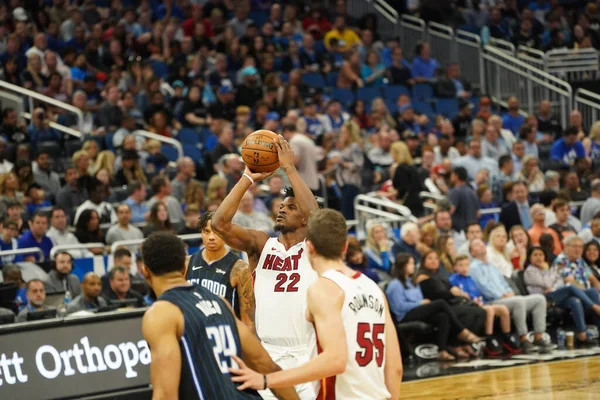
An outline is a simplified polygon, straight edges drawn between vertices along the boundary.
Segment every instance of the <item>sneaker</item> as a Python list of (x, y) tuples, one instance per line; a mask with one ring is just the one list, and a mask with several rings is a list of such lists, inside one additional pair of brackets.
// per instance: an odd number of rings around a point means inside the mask
[(515, 336), (510, 335), (509, 337), (503, 340), (502, 341), (502, 345), (506, 352), (510, 355), (521, 354), (523, 351), (517, 340), (513, 337)]
[(502, 356), (503, 352), (502, 351), (502, 347), (499, 341), (495, 338), (491, 337), (486, 340), (486, 343), (483, 349), (484, 353), (489, 357), (498, 357)]
[(537, 346), (530, 342), (526, 340), (527, 341), (521, 341), (520, 346), (521, 350), (526, 354), (530, 354), (535, 353), (539, 351), (539, 349)]
[(538, 350), (540, 354), (547, 354), (553, 352), (551, 351), (558, 347), (557, 346), (551, 343), (547, 343), (543, 340), (539, 339), (539, 340), (534, 341), (533, 345), (538, 347)]

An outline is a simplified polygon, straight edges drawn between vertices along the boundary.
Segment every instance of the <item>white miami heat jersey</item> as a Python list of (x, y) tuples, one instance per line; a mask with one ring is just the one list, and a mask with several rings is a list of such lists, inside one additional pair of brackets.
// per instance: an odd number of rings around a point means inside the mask
[(345, 373), (329, 378), (322, 382), (318, 400), (382, 400), (387, 399), (391, 396), (386, 387), (384, 370), (385, 366), (385, 358), (386, 334), (385, 330), (386, 316), (385, 304), (383, 292), (372, 280), (358, 272), (352, 278), (339, 271), (330, 269), (321, 276), (329, 279), (338, 285), (345, 293), (345, 298), (342, 309), (342, 319), (346, 335), (348, 355)]
[(262, 341), (273, 346), (292, 348), (298, 348), (302, 352), (302, 347), (306, 347), (307, 352), (316, 352), (316, 337), (313, 325), (306, 320), (307, 289), (318, 278), (317, 274), (312, 268), (308, 259), (308, 254), (305, 240), (287, 249), (277, 238), (269, 238), (264, 246), (255, 273), (255, 282), (254, 286), (256, 303), (255, 320), (257, 334)]

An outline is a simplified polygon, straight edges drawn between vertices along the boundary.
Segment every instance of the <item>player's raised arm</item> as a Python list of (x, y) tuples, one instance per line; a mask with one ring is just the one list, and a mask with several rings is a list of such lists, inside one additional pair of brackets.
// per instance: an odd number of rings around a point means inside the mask
[(232, 223), (232, 220), (239, 206), (240, 201), (253, 182), (262, 180), (272, 175), (274, 171), (266, 173), (253, 173), (246, 167), (244, 174), (219, 206), (214, 215), (211, 222), (211, 227), (224, 241), (229, 246), (237, 250), (243, 251), (247, 253), (249, 258), (255, 258), (257, 261), (264, 245), (269, 237), (267, 233), (258, 230), (248, 229)]
[[(315, 325), (322, 352), (311, 360), (298, 367), (273, 373), (266, 375), (267, 388), (271, 389), (315, 381), (340, 374), (345, 371), (348, 355), (346, 337), (341, 314), (341, 310), (345, 296), (342, 290), (332, 281), (323, 278), (314, 283), (308, 290), (308, 311)], [(240, 363), (240, 369), (231, 369), (232, 374), (239, 375), (231, 379), (235, 382), (242, 382), (238, 389), (253, 388), (259, 390), (264, 388), (265, 377)]]
[(142, 331), (151, 351), (151, 382), (153, 389), (153, 400), (177, 400), (179, 396), (179, 387), (181, 372), (181, 354), (179, 344), (179, 337), (183, 329), (183, 315), (176, 306), (166, 302), (158, 301), (145, 313), (142, 323)]
[(234, 264), (231, 274), (234, 286), (236, 287), (239, 299), (239, 309), (242, 322), (255, 334), (255, 298), (252, 277), (249, 265), (241, 259)]
[(400, 388), (402, 379), (403, 369), (400, 348), (396, 329), (389, 310), (389, 306), (386, 299), (385, 307), (386, 317), (385, 333), (386, 331), (385, 362), (384, 372), (385, 374), (385, 382), (387, 389), (391, 395), (390, 400), (398, 400), (400, 397)]
[(319, 208), (318, 204), (313, 193), (303, 180), (296, 168), (295, 163), (295, 156), (291, 145), (280, 134), (276, 144), (280, 164), (280, 168), (282, 168), (286, 174), (294, 191), (294, 196), (302, 212), (308, 215), (314, 210)]

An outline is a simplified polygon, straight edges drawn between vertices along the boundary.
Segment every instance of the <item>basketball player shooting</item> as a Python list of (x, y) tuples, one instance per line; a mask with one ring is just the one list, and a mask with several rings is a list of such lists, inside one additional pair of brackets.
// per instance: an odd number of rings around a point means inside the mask
[[(200, 285), (193, 286), (185, 280), (186, 249), (183, 241), (172, 234), (165, 232), (156, 232), (146, 239), (142, 247), (144, 258), (143, 275), (159, 299), (145, 312), (142, 323), (143, 334), (151, 350), (150, 378), (153, 389), (153, 400), (202, 399), (217, 399), (240, 400), (261, 399), (255, 390), (238, 391), (230, 376), (228, 369), (236, 366), (233, 356), (240, 357), (255, 368), (269, 373), (282, 369), (273, 362), (252, 331), (234, 316), (228, 303)], [(292, 386), (282, 390), (275, 390), (277, 398), (295, 400), (298, 396)]]
[[(244, 228), (231, 222), (242, 198), (252, 184), (273, 175), (274, 171), (269, 172), (253, 173), (247, 166), (244, 174), (216, 211), (212, 221), (212, 228), (230, 247), (247, 253), (251, 270), (255, 275), (254, 291), (256, 304), (255, 319), (256, 331), (265, 348), (273, 360), (284, 369), (294, 367), (307, 361), (316, 354), (316, 342), (314, 328), (304, 317), (306, 305), (306, 290), (317, 279), (317, 275), (309, 263), (305, 241), (309, 214), (319, 207), (311, 191), (303, 181), (295, 167), (295, 157), (290, 144), (279, 135), (276, 144), (280, 167), (287, 175), (292, 186), (286, 190), (285, 198), (277, 215), (275, 229), (280, 235), (276, 238), (270, 238), (266, 232)], [(318, 392), (318, 382), (296, 386), (301, 399), (314, 400)], [(267, 392), (260, 392), (264, 399), (269, 399), (273, 396)]]
[(240, 368), (231, 368), (234, 382), (242, 383), (237, 390), (250, 388), (261, 389), (283, 387), (326, 378), (322, 384), (318, 399), (336, 399), (347, 400), (354, 399), (369, 400), (398, 399), (400, 395), (400, 386), (402, 375), (402, 365), (397, 335), (384, 294), (371, 279), (347, 267), (341, 259), (347, 247), (346, 223), (341, 213), (330, 209), (314, 211), (308, 222), (307, 249), (311, 265), (319, 275), (318, 280), (308, 288), (306, 319), (315, 325), (319, 344), (319, 355), (301, 366), (265, 375), (260, 374), (248, 368), (241, 359), (234, 357)]

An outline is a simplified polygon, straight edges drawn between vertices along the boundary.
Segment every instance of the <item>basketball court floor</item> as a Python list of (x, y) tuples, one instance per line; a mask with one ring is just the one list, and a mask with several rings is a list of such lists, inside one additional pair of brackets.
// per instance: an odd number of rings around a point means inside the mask
[[(526, 400), (600, 400), (600, 355), (554, 361), (533, 362), (523, 365), (505, 367), (476, 372), (461, 372), (456, 374), (446, 371), (446, 375), (432, 378), (418, 379), (402, 383), (401, 399), (436, 400), (446, 399), (467, 400), (503, 399)], [(438, 368), (454, 369), (451, 364), (442, 365), (438, 364)], [(456, 367), (457, 372), (463, 368)], [(437, 369), (430, 365), (429, 369)]]

